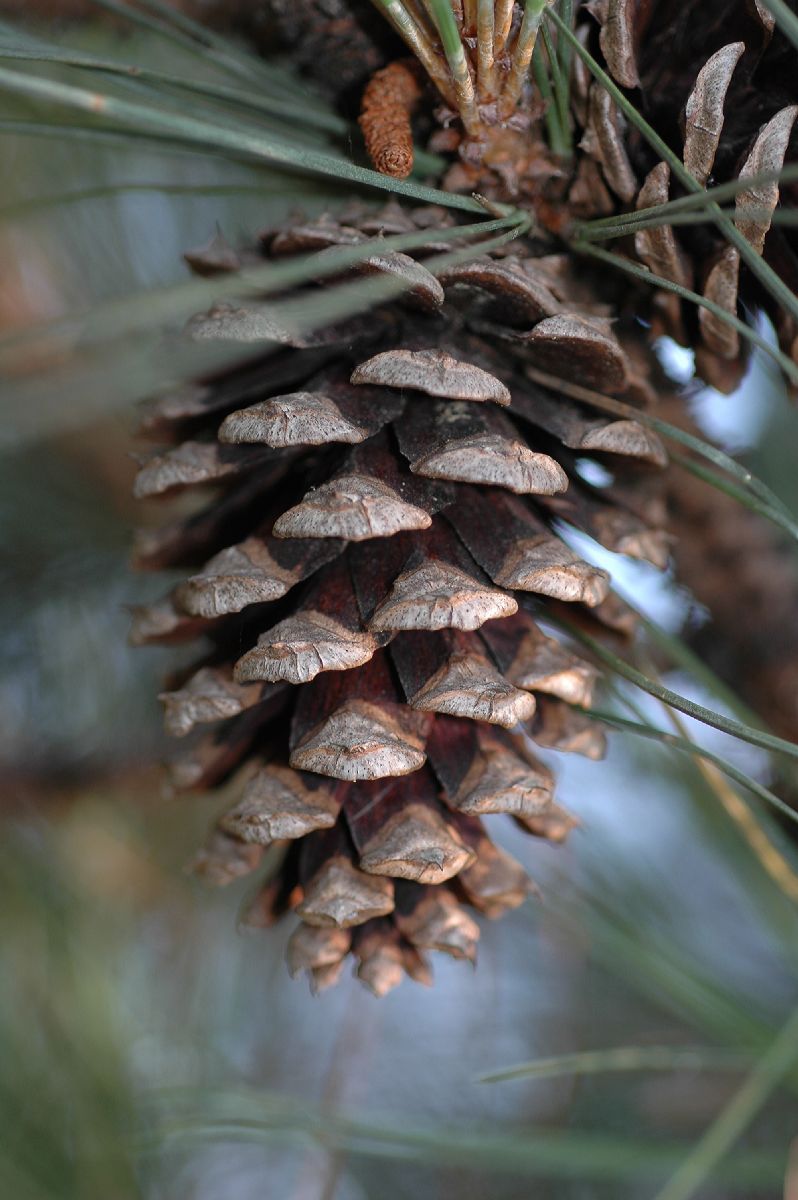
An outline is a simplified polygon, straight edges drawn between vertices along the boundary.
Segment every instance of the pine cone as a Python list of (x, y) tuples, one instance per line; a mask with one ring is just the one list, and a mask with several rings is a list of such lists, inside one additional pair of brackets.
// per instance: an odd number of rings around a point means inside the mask
[[(504, 257), (483, 257), (435, 278), (422, 263), (437, 248), (434, 234), (416, 259), (400, 254), (374, 255), (361, 270), (412, 276), (413, 289), (402, 302), (302, 339), (274, 330), (275, 308), (220, 306), (189, 323), (191, 338), (243, 342), (266, 333), (283, 341), (278, 353), (154, 402), (144, 421), (146, 434), (174, 445), (141, 468), (136, 489), (143, 498), (200, 486), (217, 490), (209, 506), (139, 540), (139, 565), (193, 569), (162, 604), (138, 611), (133, 637), (141, 643), (206, 637), (211, 649), (163, 698), (168, 730), (179, 737), (216, 722), (172, 768), (175, 787), (199, 791), (235, 779), (236, 802), (219, 820), (195, 868), (219, 883), (255, 870), (267, 845), (286, 842), (285, 858), (248, 910), (247, 922), (266, 926), (290, 908), (303, 919), (289, 945), (291, 969), (308, 969), (317, 988), (334, 981), (351, 950), (363, 981), (380, 994), (403, 975), (426, 980), (425, 950), (473, 958), (479, 931), (466, 906), (493, 918), (522, 901), (530, 887), (521, 866), (492, 844), (481, 819), (506, 812), (533, 835), (559, 841), (575, 822), (555, 801), (553, 773), (535, 756), (534, 745), (602, 757), (604, 736), (568, 704), (589, 705), (595, 672), (543, 630), (538, 621), (566, 606), (603, 629), (629, 631), (629, 613), (610, 595), (608, 574), (581, 560), (557, 534), (563, 520), (611, 548), (665, 565), (669, 547), (653, 485), (666, 458), (658, 439), (635, 421), (609, 421), (533, 384), (524, 373), (531, 364), (615, 393), (631, 388), (635, 371), (601, 304), (560, 258), (536, 254), (531, 243)], [(392, 203), (382, 212), (294, 225), (264, 234), (260, 252), (273, 259), (452, 220), (442, 212), (411, 213)], [(237, 254), (217, 241), (188, 258), (200, 272), (237, 266)], [(578, 475), (578, 462), (586, 454), (612, 464), (615, 485), (595, 488)]]
[[(561, 536), (570, 525), (614, 551), (666, 565), (670, 545), (661, 475), (667, 456), (643, 422), (597, 418), (585, 387), (645, 408), (661, 387), (649, 344), (663, 329), (689, 345), (704, 339), (698, 362), (707, 377), (735, 377), (745, 362), (735, 330), (686, 308), (675, 296), (577, 266), (563, 241), (575, 219), (660, 204), (671, 194), (670, 173), (626, 126), (608, 93), (573, 58), (573, 160), (554, 153), (543, 133), (544, 106), (526, 78), (543, 10), (501, 4), (489, 29), (469, 28), (475, 12), (454, 11), (464, 59), (443, 49), (425, 21), (407, 39), (438, 91), (433, 150), (455, 156), (444, 185), (522, 204), (537, 217), (532, 235), (488, 255), (435, 274), (424, 263), (448, 244), (435, 234), (455, 220), (448, 210), (400, 207), (290, 224), (264, 233), (256, 253), (270, 260), (359, 244), (384, 234), (430, 231), (427, 245), (410, 256), (372, 245), (358, 272), (403, 280), (403, 299), (303, 336), (280, 322), (280, 303), (221, 304), (189, 323), (189, 337), (249, 347), (277, 342), (281, 349), (154, 402), (144, 422), (146, 434), (172, 446), (143, 466), (136, 489), (143, 498), (210, 486), (212, 502), (139, 541), (140, 565), (192, 571), (161, 604), (138, 612), (133, 636), (140, 642), (207, 639), (209, 651), (163, 695), (168, 729), (178, 737), (215, 724), (173, 768), (175, 787), (200, 790), (229, 784), (236, 801), (219, 819), (195, 869), (221, 884), (258, 869), (266, 846), (282, 846), (282, 858), (248, 909), (247, 922), (266, 926), (291, 909), (301, 918), (288, 949), (291, 970), (307, 970), (316, 989), (335, 982), (350, 951), (363, 981), (380, 995), (406, 975), (426, 982), (429, 948), (472, 959), (480, 931), (467, 908), (494, 918), (523, 900), (530, 887), (522, 867), (492, 844), (482, 818), (507, 813), (533, 836), (561, 841), (575, 822), (555, 800), (553, 776), (536, 746), (602, 757), (604, 736), (580, 708), (589, 707), (596, 673), (550, 633), (562, 613), (611, 639), (631, 633), (634, 617), (611, 593), (607, 573), (580, 559)], [(731, 169), (723, 122), (743, 51), (702, 26), (687, 79), (684, 134), (665, 127), (665, 111), (654, 114), (697, 179)], [(610, 1), (578, 9), (577, 35), (597, 42), (622, 86), (650, 88), (660, 43), (678, 17), (673, 7)], [(665, 226), (638, 231), (629, 248), (655, 273), (736, 309), (740, 262), (714, 234), (679, 237)], [(398, 174), (409, 171), (416, 88), (396, 90), (397, 71), (388, 68), (369, 85), (362, 123), (374, 156)], [(747, 176), (786, 160), (795, 112), (777, 106), (762, 130), (748, 128), (736, 112), (729, 124)], [(758, 254), (763, 252), (779, 190), (773, 187), (741, 193), (734, 222)], [(234, 270), (254, 256), (217, 239), (187, 259), (200, 274)], [(313, 302), (314, 284), (291, 296)]]

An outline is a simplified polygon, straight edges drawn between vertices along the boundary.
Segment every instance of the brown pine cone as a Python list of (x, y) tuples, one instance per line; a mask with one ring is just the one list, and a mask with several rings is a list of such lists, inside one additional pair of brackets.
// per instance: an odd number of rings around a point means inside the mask
[[(307, 969), (315, 988), (334, 983), (350, 951), (363, 981), (380, 995), (406, 975), (427, 980), (426, 950), (473, 958), (479, 930), (466, 908), (493, 917), (521, 902), (529, 889), (522, 868), (492, 844), (481, 819), (507, 813), (534, 836), (561, 841), (574, 821), (555, 801), (553, 776), (534, 746), (602, 756), (603, 736), (579, 707), (589, 707), (595, 672), (551, 635), (550, 619), (564, 613), (609, 637), (632, 631), (631, 613), (611, 595), (607, 573), (578, 558), (562, 535), (575, 527), (611, 550), (666, 565), (670, 543), (660, 472), (667, 459), (659, 440), (635, 419), (609, 420), (568, 397), (570, 383), (647, 406), (659, 385), (649, 343), (663, 330), (698, 349), (705, 376), (735, 378), (746, 362), (736, 332), (704, 310), (698, 317), (672, 295), (591, 270), (567, 251), (573, 219), (662, 204), (672, 194), (670, 172), (628, 129), (611, 99), (574, 58), (572, 98), (574, 157), (567, 161), (545, 141), (542, 104), (527, 79), (535, 31), (505, 4), (501, 24), (473, 44), (472, 13), (454, 11), (464, 57), (458, 68), (425, 26), (414, 47), (439, 93), (434, 149), (456, 155), (444, 185), (523, 205), (537, 217), (533, 236), (434, 275), (424, 263), (443, 247), (435, 232), (455, 219), (442, 209), (399, 207), (293, 224), (263, 233), (258, 253), (273, 260), (373, 241), (357, 272), (403, 280), (404, 296), (363, 316), (300, 335), (280, 322), (280, 301), (222, 304), (189, 322), (189, 337), (255, 350), (248, 363), (155, 402), (143, 430), (170, 447), (143, 466), (136, 489), (143, 498), (210, 486), (212, 501), (139, 542), (140, 565), (191, 571), (163, 602), (136, 615), (137, 641), (207, 640), (208, 652), (163, 695), (169, 731), (197, 739), (172, 772), (179, 789), (230, 788), (236, 802), (218, 821), (195, 867), (222, 883), (259, 868), (265, 847), (279, 845), (283, 857), (248, 909), (248, 922), (266, 926), (291, 909), (301, 918), (288, 952), (292, 969)], [(746, 47), (718, 44), (703, 26), (685, 88), (685, 131), (668, 131), (697, 180), (719, 170), (747, 176), (788, 159), (795, 112), (775, 95), (765, 127), (747, 130), (735, 112), (729, 125), (745, 156), (732, 170), (723, 130)], [(711, 234), (680, 237), (664, 226), (641, 231), (625, 245), (653, 272), (736, 310), (741, 259)], [(609, 1), (578, 10), (578, 36), (598, 41), (610, 68), (627, 88), (649, 87), (657, 43), (676, 19), (673, 7)], [(735, 226), (762, 255), (779, 192), (776, 186), (747, 190), (737, 199)], [(217, 240), (186, 258), (200, 274), (234, 270), (253, 257)], [(382, 250), (378, 235), (429, 230), (428, 244), (412, 256)], [(408, 109), (392, 135), (406, 145)], [(313, 303), (312, 283), (289, 298)]]
[[(172, 495), (194, 487), (214, 489), (210, 505), (139, 539), (140, 566), (191, 570), (162, 604), (138, 611), (133, 634), (138, 642), (177, 642), (203, 635), (209, 649), (163, 698), (168, 730), (179, 737), (213, 724), (172, 767), (175, 787), (202, 791), (234, 780), (235, 804), (221, 816), (195, 869), (220, 883), (257, 869), (266, 846), (285, 844), (283, 863), (255, 899), (246, 920), (264, 926), (291, 908), (302, 918), (289, 950), (292, 969), (307, 969), (318, 988), (333, 982), (351, 949), (363, 981), (380, 994), (406, 973), (424, 979), (429, 948), (473, 958), (479, 929), (464, 905), (492, 917), (521, 902), (529, 889), (523, 869), (491, 842), (482, 819), (505, 812), (533, 835), (560, 841), (574, 822), (554, 800), (554, 777), (533, 746), (602, 756), (604, 735), (568, 704), (589, 705), (595, 672), (540, 627), (548, 611), (581, 612), (597, 629), (629, 631), (629, 613), (610, 595), (608, 574), (581, 560), (558, 535), (563, 521), (615, 550), (665, 565), (669, 546), (654, 488), (666, 456), (657, 438), (635, 421), (610, 421), (532, 383), (524, 372), (530, 365), (618, 394), (636, 387), (636, 368), (584, 279), (573, 279), (565, 261), (517, 243), (506, 257), (483, 257), (435, 278), (422, 263), (437, 248), (434, 234), (419, 255), (375, 254), (360, 269), (412, 276), (414, 287), (401, 302), (300, 339), (274, 328), (280, 305), (218, 306), (189, 325), (193, 339), (250, 342), (260, 336), (281, 339), (279, 352), (154, 402), (143, 423), (146, 434), (171, 446), (141, 468), (138, 496)], [(274, 259), (452, 220), (445, 214), (390, 205), (381, 214), (353, 213), (345, 225), (329, 218), (266, 232), (260, 252)], [(237, 255), (217, 241), (187, 257), (200, 272), (237, 265)], [(617, 483), (595, 488), (579, 476), (579, 461), (588, 456), (609, 465)]]

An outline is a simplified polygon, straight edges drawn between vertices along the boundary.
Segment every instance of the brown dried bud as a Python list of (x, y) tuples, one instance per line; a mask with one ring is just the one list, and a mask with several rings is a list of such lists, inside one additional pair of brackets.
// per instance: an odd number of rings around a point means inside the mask
[(376, 72), (365, 89), (362, 101), (359, 123), (363, 133), (368, 155), (376, 170), (391, 177), (403, 179), (411, 173), (413, 165), (413, 144), (410, 118), (421, 96), (421, 88), (412, 63), (399, 60)]

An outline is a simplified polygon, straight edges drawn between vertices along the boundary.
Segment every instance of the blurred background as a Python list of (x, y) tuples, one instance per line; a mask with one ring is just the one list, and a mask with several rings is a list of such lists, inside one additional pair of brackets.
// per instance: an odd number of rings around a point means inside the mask
[[(128, 566), (132, 530), (149, 516), (131, 501), (137, 382), (123, 360), (84, 390), (59, 391), (34, 345), (5, 389), (0, 466), (0, 822), (0, 1195), (13, 1200), (262, 1200), (557, 1198), (798, 1198), (797, 1067), (770, 1081), (717, 1167), (700, 1156), (693, 1191), (661, 1191), (762, 1061), (795, 1002), (798, 959), (795, 919), (796, 877), (786, 857), (775, 864), (690, 759), (616, 733), (604, 765), (558, 754), (561, 800), (582, 822), (565, 847), (551, 848), (497, 827), (496, 838), (527, 866), (541, 894), (483, 933), (478, 968), (437, 958), (431, 991), (408, 982), (379, 1002), (351, 978), (318, 998), (287, 975), (282, 958), (292, 923), (263, 934), (236, 931), (246, 885), (208, 893), (183, 872), (221, 801), (169, 796), (159, 763), (165, 753), (156, 694), (174, 655), (127, 647), (128, 607), (163, 592), (164, 580), (134, 576)], [(14, 106), (4, 102), (0, 134), (0, 324), (7, 339), (34, 323), (188, 277), (180, 254), (220, 229), (235, 243), (295, 208), (316, 212), (342, 195), (217, 158), (18, 134)], [(698, 393), (692, 403), (705, 429), (746, 460), (787, 502), (796, 500), (797, 418), (770, 373), (756, 361), (739, 396)], [(671, 579), (604, 554), (619, 584), (674, 633), (704, 620), (699, 604)], [(771, 778), (765, 757), (696, 726), (691, 733), (766, 783)], [(119, 54), (118, 32), (92, 23), (55, 30), (69, 44)], [(139, 33), (124, 37), (123, 54), (155, 61), (163, 47)], [(664, 673), (665, 683), (719, 707), (722, 700), (685, 675)], [(691, 364), (666, 345), (663, 358), (686, 382)], [(531, 1061), (538, 1067), (510, 1080), (482, 1078)], [(621, 1048), (625, 1055), (595, 1062), (586, 1052)], [(653, 700), (644, 710), (662, 728), (668, 721)]]

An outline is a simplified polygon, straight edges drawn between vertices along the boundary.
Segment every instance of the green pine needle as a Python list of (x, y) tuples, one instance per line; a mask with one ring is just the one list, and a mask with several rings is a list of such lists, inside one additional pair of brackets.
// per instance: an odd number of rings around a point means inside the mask
[(648, 268), (623, 257), (601, 249), (589, 243), (575, 241), (573, 249), (605, 262), (660, 289), (674, 293), (682, 299), (708, 310), (739, 333), (743, 337), (776, 361), (784, 373), (792, 383), (798, 385), (798, 366), (776, 346), (772, 344), (757, 331), (713, 301), (663, 277), (655, 274)]
[[(709, 709), (653, 681), (589, 635), (565, 619), (553, 616), (547, 612), (546, 617), (587, 648), (603, 665), (670, 707), (700, 722), (747, 743), (798, 760), (798, 745), (779, 737)], [(798, 813), (793, 813), (793, 818), (798, 822)]]
[[(767, 518), (798, 540), (798, 524), (778, 496), (748, 469), (716, 447), (685, 431), (624, 402), (536, 370), (530, 367), (527, 372), (530, 379), (555, 392), (560, 391), (590, 406), (636, 422), (652, 429), (666, 438), (686, 447), (730, 475), (740, 485), (731, 492), (741, 503)], [(678, 456), (679, 463), (686, 469), (728, 492), (732, 485), (717, 474), (706, 472), (690, 458)]]
[(613, 713), (595, 708), (578, 710), (585, 716), (619, 730), (658, 742), (664, 746), (692, 756), (696, 756), (710, 762), (731, 779), (780, 812), (794, 822), (798, 823), (798, 813), (771, 791), (736, 767), (731, 762), (688, 739), (659, 729), (644, 722), (634, 722)]
[(751, 1055), (705, 1047), (661, 1046), (639, 1045), (585, 1051), (542, 1058), (494, 1071), (479, 1077), (477, 1082), (490, 1083), (530, 1079), (557, 1078), (570, 1075), (578, 1077), (598, 1074), (634, 1072), (708, 1071), (739, 1072), (751, 1064)]
[(770, 1046), (755, 1065), (747, 1079), (669, 1181), (656, 1195), (654, 1200), (691, 1200), (739, 1140), (770, 1097), (772, 1093), (798, 1061), (798, 1008), (796, 1008)]
[(798, 17), (792, 9), (782, 0), (762, 0), (763, 6), (772, 13), (776, 21), (776, 25), (783, 32), (796, 48), (798, 48)]
[[(151, 289), (21, 333), (0, 338), (0, 357), (4, 350), (15, 351), (29, 341), (37, 341), (43, 334), (56, 335), (79, 329), (84, 344), (102, 342), (177, 320), (225, 299), (268, 296), (313, 280), (334, 276), (361, 263), (376, 253), (411, 250), (427, 244), (431, 238), (428, 229), (408, 233), (375, 238), (320, 253), (305, 254), (282, 263), (271, 263), (209, 279), (197, 279), (160, 289)], [(461, 253), (464, 261), (482, 254), (493, 241), (484, 235), (501, 233), (502, 238), (518, 236), (524, 228), (522, 215), (514, 214), (506, 217), (435, 231), (435, 241), (466, 240), (474, 243)], [(343, 315), (342, 309), (336, 309), (335, 293), (342, 293), (349, 287), (359, 312), (368, 307), (375, 284), (382, 284), (391, 297), (412, 285), (395, 277), (385, 280), (375, 279), (359, 280), (332, 289), (333, 299), (323, 298), (331, 313), (318, 319), (322, 322)], [(280, 303), (280, 321), (286, 323), (296, 318), (306, 328), (317, 319), (309, 314), (308, 298), (304, 297), (292, 307), (284, 302)], [(425, 263), (428, 270), (443, 269), (451, 264), (449, 254)]]
[[(393, 1118), (351, 1116), (328, 1108), (316, 1109), (297, 1103), (292, 1105), (288, 1097), (244, 1088), (229, 1091), (194, 1088), (161, 1093), (162, 1119), (172, 1142), (206, 1143), (210, 1140), (285, 1144), (286, 1138), (298, 1136), (311, 1145), (368, 1158), (400, 1161), (406, 1164), (448, 1166), (460, 1170), (487, 1170), (502, 1175), (509, 1173), (531, 1178), (586, 1179), (591, 1186), (600, 1182), (617, 1184), (669, 1170), (685, 1153), (684, 1144), (623, 1137), (577, 1129), (501, 1134), (488, 1127), (414, 1127)], [(754, 1184), (777, 1186), (781, 1173), (772, 1151), (736, 1150), (732, 1159), (720, 1167), (719, 1175), (730, 1192), (751, 1190)]]
[[(773, 183), (781, 184), (798, 181), (798, 164), (787, 164), (777, 171), (766, 171), (742, 178), (738, 178), (704, 191), (696, 192), (662, 203), (633, 211), (574, 224), (575, 235), (589, 239), (598, 231), (646, 222), (667, 225), (678, 214), (700, 211), (703, 219), (709, 219), (706, 215), (707, 205), (711, 203), (719, 204), (736, 198), (740, 193)], [(726, 213), (730, 218), (733, 213)]]
[(71, 68), (116, 76), (142, 83), (148, 83), (198, 95), (270, 117), (319, 129), (337, 135), (347, 135), (350, 131), (348, 124), (334, 113), (310, 106), (299, 105), (294, 101), (214, 83), (200, 78), (188, 78), (89, 54), (46, 45), (29, 48), (12, 48), (0, 46), (0, 60), (6, 59), (59, 64)]
[(438, 204), (468, 212), (484, 212), (482, 206), (470, 197), (445, 192), (406, 180), (396, 180), (352, 163), (348, 159), (305, 147), (298, 147), (262, 132), (240, 130), (195, 117), (132, 102), (111, 95), (28, 75), (0, 67), (0, 90), (75, 112), (88, 114), (144, 134), (170, 137), (186, 145), (200, 146), (228, 153), (237, 158), (267, 162), (291, 169), (324, 176), (340, 181), (407, 196), (422, 203)]

